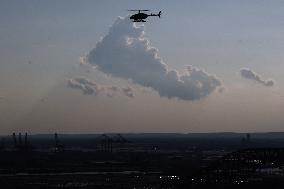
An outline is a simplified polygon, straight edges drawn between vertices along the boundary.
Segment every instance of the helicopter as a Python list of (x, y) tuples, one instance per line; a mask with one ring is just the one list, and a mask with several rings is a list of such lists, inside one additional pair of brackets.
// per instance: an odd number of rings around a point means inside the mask
[(154, 13), (148, 14), (142, 12), (151, 11), (149, 10), (141, 10), (137, 9), (139, 10), (127, 10), (130, 11), (137, 11), (139, 12), (130, 16), (130, 19), (134, 21), (131, 22), (146, 22), (146, 20), (145, 19), (150, 16), (158, 16), (160, 19), (161, 15), (162, 12), (160, 10), (158, 14), (152, 14)]

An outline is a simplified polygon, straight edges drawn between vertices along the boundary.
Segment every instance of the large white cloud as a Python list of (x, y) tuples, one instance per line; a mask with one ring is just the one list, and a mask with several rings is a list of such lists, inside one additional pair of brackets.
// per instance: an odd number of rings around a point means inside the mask
[(265, 86), (272, 86), (274, 85), (274, 81), (272, 79), (266, 80), (262, 79), (262, 77), (260, 75), (253, 71), (248, 68), (241, 68), (240, 71), (241, 76), (247, 79), (248, 79), (256, 81), (261, 84)]
[(185, 100), (195, 100), (206, 96), (213, 92), (218, 86), (221, 86), (221, 81), (213, 75), (211, 75), (200, 69), (190, 66), (189, 65), (183, 74), (181, 74), (174, 70), (170, 70), (168, 67), (158, 55), (158, 50), (150, 45), (149, 40), (144, 35), (144, 26), (131, 23), (127, 17), (123, 18), (119, 17), (111, 27), (107, 35), (105, 36), (97, 43), (95, 48), (88, 54), (87, 59), (89, 63), (96, 66), (101, 71), (113, 76), (131, 80), (136, 83), (146, 87), (150, 87), (158, 92), (163, 97), (184, 99)]

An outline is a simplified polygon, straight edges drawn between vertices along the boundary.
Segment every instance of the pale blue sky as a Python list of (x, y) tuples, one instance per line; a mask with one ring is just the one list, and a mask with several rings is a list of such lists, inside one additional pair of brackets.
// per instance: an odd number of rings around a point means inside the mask
[[(6, 133), (19, 130), (29, 130), (33, 132), (51, 132), (58, 130), (65, 132), (106, 132), (110, 130), (126, 132), (192, 132), (235, 131), (283, 131), (282, 126), (284, 119), (279, 112), (283, 112), (284, 108), (283, 98), (284, 64), (284, 1), (278, 0), (218, 0), (142, 1), (130, 1), (59, 0), (27, 0), (23, 1), (3, 0), (0, 3), (0, 98), (0, 124), (3, 125), (0, 132)], [(180, 70), (184, 69), (185, 65), (190, 64), (217, 75), (222, 81), (226, 90), (221, 94), (214, 93), (208, 98), (195, 102), (161, 99), (157, 94), (138, 92), (137, 98), (131, 100), (122, 98), (109, 99), (98, 97), (86, 97), (79, 92), (65, 89), (65, 80), (73, 76), (84, 75), (97, 81), (132, 85), (126, 82), (104, 77), (101, 73), (87, 74), (78, 67), (79, 57), (89, 52), (106, 32), (118, 16), (124, 16), (128, 14), (127, 9), (139, 9), (150, 9), (154, 12), (163, 11), (162, 19), (150, 18), (146, 24), (146, 36), (151, 40), (151, 45), (159, 49), (159, 54), (170, 67)], [(241, 67), (248, 67), (261, 75), (265, 79), (272, 78), (276, 81), (274, 87), (264, 87), (255, 82), (243, 79), (238, 73)], [(153, 117), (140, 108), (140, 104), (144, 108), (160, 107), (157, 117)], [(89, 120), (82, 122), (64, 124), (66, 111), (70, 118), (77, 114), (79, 120)], [(86, 112), (93, 112), (106, 117), (93, 119), (91, 114), (86, 117)], [(53, 101), (46, 101), (44, 105), (39, 101), (49, 95)], [(108, 116), (116, 117), (116, 122), (108, 122)], [(99, 106), (84, 107), (91, 102)], [(149, 120), (143, 126), (141, 118)], [(139, 126), (127, 126), (128, 121)], [(78, 130), (76, 124), (82, 124), (82, 130)], [(121, 105), (124, 113), (117, 114)], [(135, 112), (131, 117), (126, 119), (129, 112)], [(80, 106), (81, 110), (69, 110)], [(48, 124), (46, 119), (55, 120)], [(93, 126), (97, 123), (105, 126)], [(71, 100), (74, 105), (70, 106)]]

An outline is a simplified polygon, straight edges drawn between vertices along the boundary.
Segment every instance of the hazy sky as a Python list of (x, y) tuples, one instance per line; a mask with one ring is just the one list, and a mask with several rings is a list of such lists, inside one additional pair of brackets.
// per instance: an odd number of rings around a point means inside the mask
[[(219, 132), (227, 131), (242, 132), (284, 131), (284, 85), (284, 52), (284, 0), (218, 0), (142, 1), (130, 1), (58, 0), (0, 0), (0, 134), (8, 134), (12, 132), (51, 133), (55, 132), (76, 133), (119, 132)], [(152, 17), (144, 24), (145, 36), (150, 42), (149, 46), (157, 49), (157, 54), (170, 70), (174, 69), (183, 74), (187, 65), (200, 69), (205, 75), (204, 81), (211, 76), (221, 82), (221, 86), (216, 85), (203, 96), (200, 92), (201, 98), (179, 98), (180, 87), (175, 91), (171, 81), (162, 83), (163, 87), (159, 87), (151, 80), (147, 85), (140, 80), (135, 82), (124, 79), (129, 77), (105, 67), (104, 72), (89, 65), (80, 65), (84, 56), (88, 55), (107, 34), (119, 15), (123, 17), (130, 13), (126, 9), (151, 9), (154, 13), (163, 10), (162, 18)], [(109, 51), (105, 50), (103, 54), (111, 60), (126, 54), (117, 54), (120, 47), (127, 48), (119, 45)], [(130, 53), (139, 53), (139, 60), (146, 60), (142, 50)], [(96, 94), (85, 94), (89, 87), (96, 90)], [(76, 78), (84, 78), (77, 83), (70, 88), (70, 82), (77, 82)], [(120, 77), (112, 77), (113, 72)], [(186, 90), (193, 85), (185, 85)], [(197, 85), (201, 80), (197, 79)], [(104, 43), (106, 48), (108, 43)]]

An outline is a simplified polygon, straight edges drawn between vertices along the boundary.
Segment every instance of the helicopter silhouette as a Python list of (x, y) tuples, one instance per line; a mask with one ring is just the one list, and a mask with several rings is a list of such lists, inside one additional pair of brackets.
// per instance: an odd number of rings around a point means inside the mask
[(146, 22), (146, 20), (145, 19), (150, 16), (158, 16), (160, 19), (162, 12), (162, 10), (161, 12), (160, 10), (158, 14), (152, 14), (154, 13), (148, 14), (142, 12), (151, 11), (149, 10), (141, 10), (137, 9), (139, 10), (127, 10), (130, 11), (138, 11), (138, 13), (131, 15), (130, 18), (132, 21), (133, 22)]

